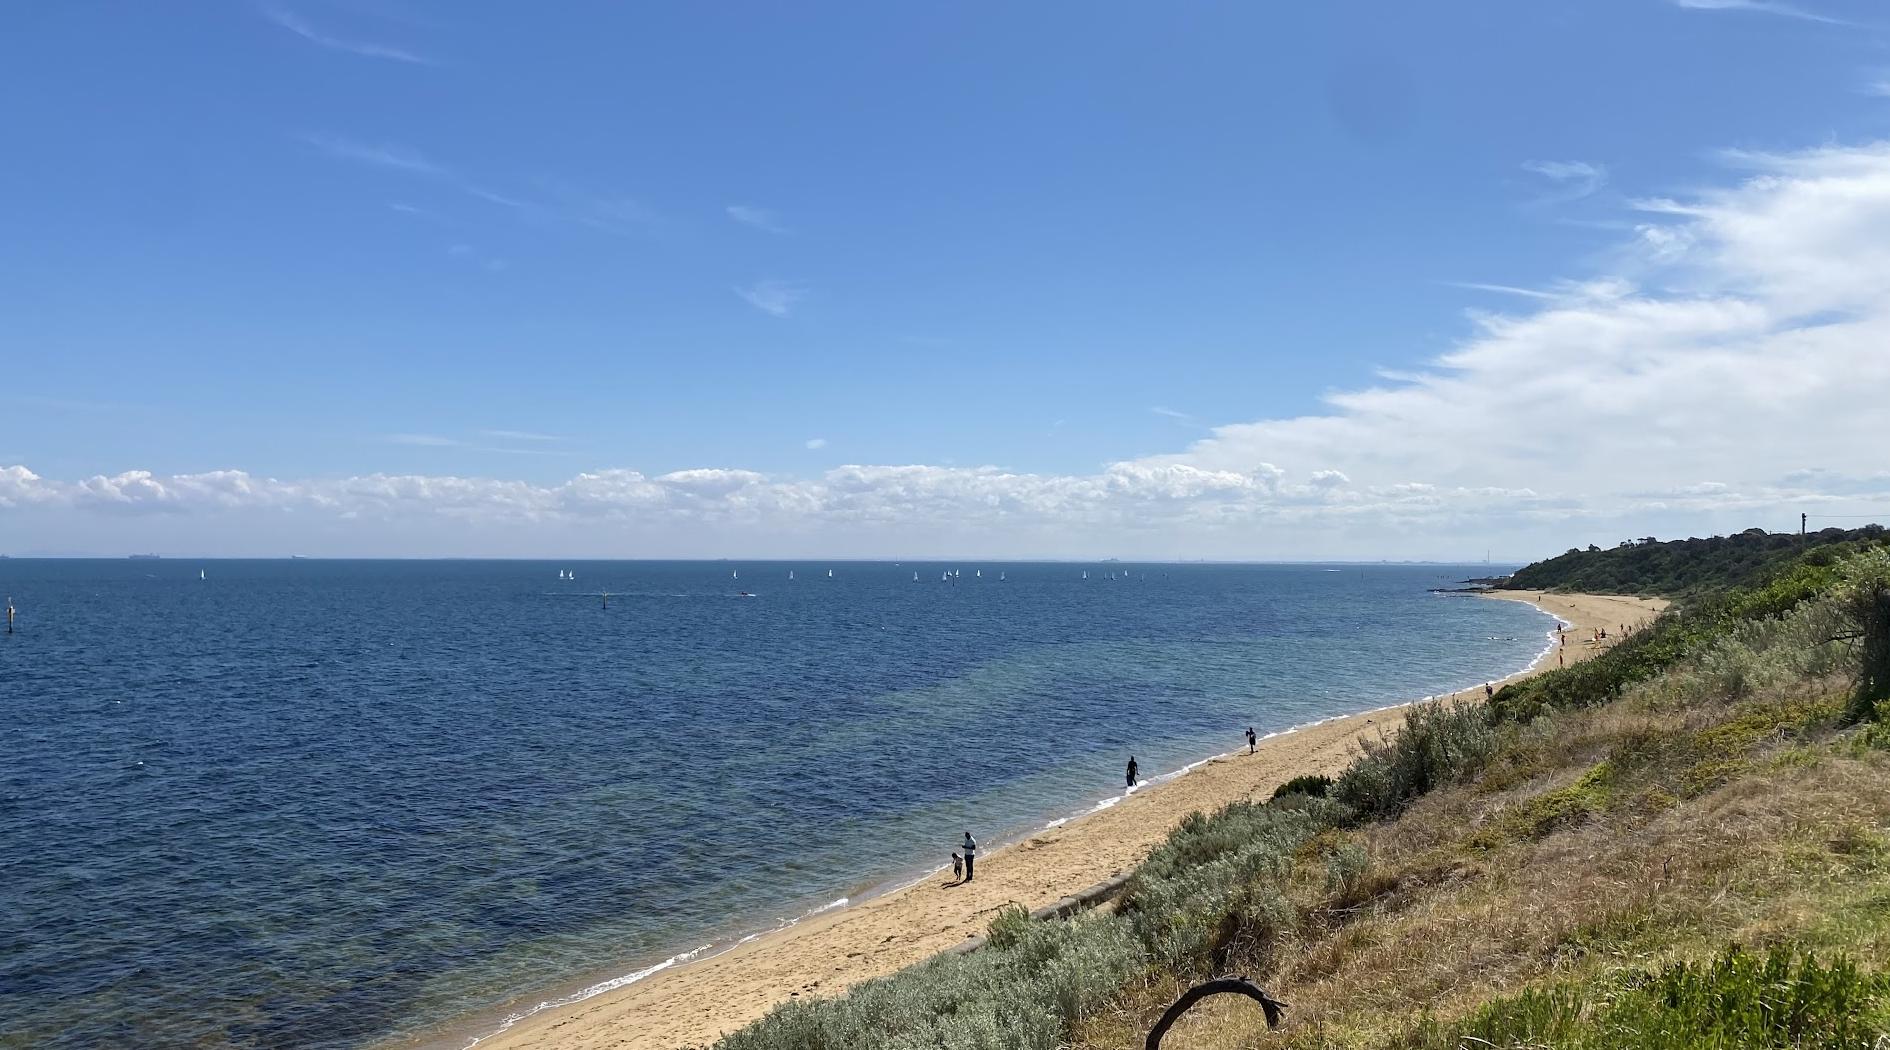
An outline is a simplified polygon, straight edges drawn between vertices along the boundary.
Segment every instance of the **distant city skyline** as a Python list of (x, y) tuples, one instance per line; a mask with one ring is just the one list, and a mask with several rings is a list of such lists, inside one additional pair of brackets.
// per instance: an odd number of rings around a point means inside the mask
[(1525, 561), (1597, 543), (1890, 519), (1890, 13), (1870, 4), (1628, 0), (1476, 8), (1058, 5), (929, 8), (563, 5), (549, 10), (411, 0), (288, 0), (196, 5), (43, 5), (3, 15), (14, 162), (0, 180), (0, 553), (199, 556), (1297, 560)]

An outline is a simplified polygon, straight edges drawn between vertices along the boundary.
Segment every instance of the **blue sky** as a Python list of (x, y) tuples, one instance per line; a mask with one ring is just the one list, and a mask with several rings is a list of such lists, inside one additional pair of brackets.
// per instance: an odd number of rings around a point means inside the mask
[[(0, 39), (8, 164), (0, 165), (0, 466), (26, 472), (0, 488), (0, 550), (116, 549), (159, 541), (192, 552), (257, 553), (247, 497), (191, 495), (206, 474), (302, 486), (273, 503), (283, 539), (321, 553), (560, 553), (581, 534), (598, 554), (697, 554), (727, 548), (766, 553), (1212, 554), (1216, 556), (1446, 555), (1475, 500), (1414, 519), (1381, 496), (1404, 484), (1529, 492), (1538, 501), (1487, 529), (1521, 556), (1553, 543), (1569, 513), (1600, 515), (1587, 529), (1743, 526), (1795, 471), (1843, 475), (1843, 513), (1876, 508), (1869, 465), (1836, 462), (1814, 443), (1748, 477), (1690, 462), (1609, 489), (1591, 473), (1556, 477), (1566, 444), (1484, 467), (1446, 434), (1401, 475), (1362, 470), (1351, 447), (1237, 446), (1242, 427), (1346, 413), (1331, 397), (1409, 381), (1484, 337), (1476, 311), (1528, 318), (1583, 282), (1633, 281), (1632, 298), (1767, 297), (1735, 259), (1675, 259), (1656, 239), (1712, 240), (1697, 214), (1648, 208), (1804, 177), (1815, 150), (1869, 150), (1890, 131), (1890, 11), (1869, 3), (1641, 2), (1271, 5), (504, 4), (407, 0), (286, 0), (280, 3), (66, 3), (11, 6)], [(1127, 464), (1225, 473), (1303, 489), (1226, 509), (1226, 486), (1165, 475), (1147, 508), (1041, 493)], [(706, 509), (661, 492), (607, 507), (607, 543), (567, 498), (582, 475), (658, 479), (686, 470), (726, 471)], [(956, 481), (898, 509), (839, 507), (831, 492), (855, 483), (898, 494), (916, 482), (832, 475), (848, 467), (929, 467)], [(410, 479), (422, 495), (336, 511), (309, 489), (380, 476)], [(565, 493), (542, 503), (442, 507), (432, 493), (464, 480)], [(1313, 542), (1269, 515), (1321, 501), (1345, 539)], [(1662, 492), (1719, 484), (1744, 499), (1681, 507)], [(964, 470), (1043, 481), (994, 496)], [(1861, 306), (1768, 302), (1782, 319)], [(1206, 484), (1213, 507), (1184, 521), (1169, 512)], [(1355, 438), (1380, 448), (1407, 440), (1395, 426)], [(980, 516), (995, 500), (1022, 500), (1006, 522)], [(1534, 375), (1568, 356), (1538, 347)]]

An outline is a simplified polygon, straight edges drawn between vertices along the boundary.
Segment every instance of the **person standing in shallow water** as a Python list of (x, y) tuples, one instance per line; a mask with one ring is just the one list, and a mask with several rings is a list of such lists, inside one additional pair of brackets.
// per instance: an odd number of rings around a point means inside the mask
[(1247, 728), (1245, 735), (1249, 744), (1250, 751), (1250, 755), (1254, 754), (1256, 750), (1257, 739), (1255, 731), (1251, 726)]
[(975, 871), (975, 860), (977, 848), (977, 844), (968, 829), (964, 834), (964, 839), (962, 845), (964, 868), (963, 882), (972, 881)]
[(1138, 777), (1138, 766), (1134, 757), (1130, 756), (1126, 769), (1126, 782), (1128, 787), (1132, 788), (1136, 786)]

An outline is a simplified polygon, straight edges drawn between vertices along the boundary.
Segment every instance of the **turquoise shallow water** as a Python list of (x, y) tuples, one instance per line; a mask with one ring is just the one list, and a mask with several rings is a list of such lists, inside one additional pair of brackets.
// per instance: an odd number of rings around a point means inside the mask
[(495, 1016), (603, 976), (633, 972), (698, 946), (728, 941), (944, 859), (965, 827), (991, 842), (1085, 810), (1114, 793), (1129, 753), (1152, 775), (1237, 747), (1247, 724), (1263, 732), (1473, 684), (1521, 668), (1543, 648), (1550, 620), (1522, 605), (1432, 594), (1488, 566), (1230, 566), (1097, 564), (0, 561), (0, 588), (21, 608), (20, 630), (0, 648), (0, 1045), (352, 1047), (469, 1016)]

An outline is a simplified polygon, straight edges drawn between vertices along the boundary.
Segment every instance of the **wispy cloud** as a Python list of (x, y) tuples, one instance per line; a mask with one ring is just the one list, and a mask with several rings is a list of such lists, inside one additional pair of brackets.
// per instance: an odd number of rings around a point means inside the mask
[(805, 291), (797, 285), (775, 280), (763, 280), (745, 287), (735, 287), (735, 293), (755, 308), (776, 317), (787, 317), (798, 303), (806, 297)]
[(1827, 16), (1792, 5), (1771, 0), (1672, 0), (1678, 7), (1691, 10), (1722, 11), (1746, 11), (1770, 14), (1829, 24), (1843, 25), (1848, 23), (1841, 19)]
[(662, 216), (639, 200), (620, 193), (598, 192), (555, 179), (541, 179), (536, 182), (552, 202), (547, 208), (554, 217), (606, 233), (623, 235), (644, 232), (660, 222)]
[[(486, 444), (443, 435), (424, 433), (394, 433), (384, 435), (383, 440), (390, 444), (417, 448), (454, 449), (468, 452), (513, 455), (561, 456), (572, 454), (568, 451), (541, 447), (520, 447)], [(562, 441), (559, 437), (504, 430), (481, 430), (478, 434), (491, 439), (505, 441), (523, 441), (537, 443)]]
[(810, 450), (817, 450), (825, 448), (828, 443), (827, 439), (820, 437), (816, 437), (810, 439), (805, 442), (805, 447)]
[(1537, 203), (1564, 203), (1590, 196), (1607, 182), (1607, 171), (1604, 166), (1580, 161), (1552, 161), (1532, 160), (1521, 164), (1524, 170), (1550, 180), (1558, 188), (1540, 199)]
[(1862, 94), (1873, 97), (1890, 98), (1890, 77), (1879, 75), (1859, 89)]
[(727, 206), (725, 210), (729, 218), (736, 222), (774, 234), (785, 234), (789, 231), (782, 226), (775, 215), (766, 209), (740, 204)]
[(1555, 293), (1515, 286), (1480, 282), (1446, 281), (1442, 283), (1449, 287), (1517, 296), (1541, 301), (1554, 300), (1562, 297)]
[(366, 41), (346, 39), (330, 35), (319, 30), (306, 20), (286, 8), (267, 3), (261, 9), (263, 15), (275, 24), (314, 44), (327, 48), (365, 57), (423, 65), (435, 64), (432, 59), (401, 47)]
[[(337, 135), (309, 133), (300, 138), (333, 159), (385, 169), (430, 180), (519, 216), (523, 221), (577, 225), (620, 235), (656, 223), (657, 213), (631, 198), (590, 193), (553, 179), (537, 179), (534, 183), (542, 193), (534, 199), (492, 189), (485, 180), (471, 177), (450, 166), (436, 162), (412, 147), (389, 143), (369, 143)], [(389, 203), (390, 211), (445, 222), (445, 218), (408, 202)]]
[(1148, 410), (1153, 414), (1165, 417), (1190, 426), (1200, 425), (1198, 420), (1190, 414), (1164, 406), (1153, 406)]
[(417, 151), (395, 144), (373, 144), (331, 135), (311, 134), (303, 136), (304, 141), (336, 159), (431, 177), (444, 177), (450, 175), (446, 168), (433, 162)]

